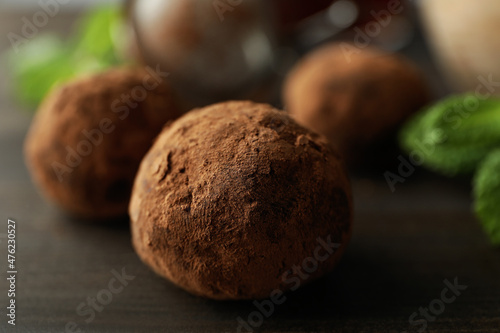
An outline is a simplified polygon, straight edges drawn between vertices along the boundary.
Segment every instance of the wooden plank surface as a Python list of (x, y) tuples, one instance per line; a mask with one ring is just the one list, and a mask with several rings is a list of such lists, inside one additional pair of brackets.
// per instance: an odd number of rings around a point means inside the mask
[[(440, 314), (429, 319), (426, 332), (500, 332), (500, 250), (491, 247), (471, 211), (470, 186), (468, 180), (447, 180), (419, 169), (403, 184), (399, 184), (395, 193), (390, 191), (379, 171), (353, 178), (355, 198), (355, 223), (352, 241), (344, 258), (333, 274), (304, 288), (286, 295), (287, 301), (277, 307), (255, 332), (416, 332), (423, 324), (411, 326), (408, 319), (421, 308), (438, 305), (446, 280), (468, 286)], [(142, 264), (132, 249), (127, 221), (105, 225), (71, 219), (43, 201), (31, 183), (23, 161), (22, 142), (30, 121), (29, 113), (11, 101), (6, 65), (2, 62), (0, 69), (0, 249), (0, 331), (5, 332), (63, 332), (70, 322), (83, 332), (238, 332), (238, 318), (259, 318), (252, 302), (216, 302), (192, 296), (164, 281)], [(17, 329), (7, 326), (6, 239), (8, 217), (17, 221)], [(85, 321), (89, 316), (76, 314), (79, 305), (107, 288), (114, 275), (123, 271), (132, 278), (90, 322)], [(7, 49), (5, 33), (19, 24), (21, 16), (2, 13), (0, 17), (1, 49)], [(420, 45), (408, 51), (419, 62), (427, 61)], [(72, 20), (63, 16), (53, 26), (67, 26)]]

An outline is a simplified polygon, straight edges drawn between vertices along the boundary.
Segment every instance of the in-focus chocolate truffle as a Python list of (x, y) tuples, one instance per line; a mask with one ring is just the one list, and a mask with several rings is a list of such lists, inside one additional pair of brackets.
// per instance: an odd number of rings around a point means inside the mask
[[(267, 298), (275, 288), (284, 291), (297, 286), (290, 279), (298, 277), (295, 273), (286, 274), (295, 267), (307, 266), (309, 278), (304, 283), (319, 277), (330, 271), (338, 261), (350, 237), (352, 213), (351, 189), (343, 163), (337, 153), (333, 151), (325, 139), (298, 125), (285, 112), (274, 109), (268, 105), (249, 102), (227, 102), (192, 111), (176, 121), (163, 131), (143, 161), (135, 181), (130, 207), (133, 244), (140, 258), (160, 275), (194, 294), (216, 299), (240, 299)], [(322, 248), (323, 242), (337, 243), (341, 246), (329, 252)]]
[[(299, 123), (325, 136), (335, 145), (350, 164), (355, 164), (366, 159), (369, 149), (386, 142), (389, 137), (393, 136), (396, 130), (407, 118), (425, 105), (431, 97), (425, 81), (414, 64), (400, 55), (390, 54), (371, 48), (362, 49), (346, 43), (333, 43), (316, 50), (299, 62), (286, 79), (283, 96), (287, 109)], [(376, 152), (375, 157), (381, 157)]]
[(177, 118), (181, 113), (177, 106), (162, 73), (149, 69), (117, 69), (76, 80), (61, 87), (52, 92), (43, 103), (34, 119), (25, 143), (26, 160), (33, 178), (45, 196), (72, 214), (83, 217), (102, 218), (118, 216), (127, 214), (132, 185), (141, 160), (152, 145), (155, 138), (167, 121)]

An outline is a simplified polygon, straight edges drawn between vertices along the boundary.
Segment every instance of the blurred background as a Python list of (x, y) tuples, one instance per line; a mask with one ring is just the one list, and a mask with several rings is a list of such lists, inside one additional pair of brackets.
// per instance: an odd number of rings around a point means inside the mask
[[(388, 12), (390, 0), (337, 0), (294, 1), (275, 0), (266, 2), (256, 1), (245, 1), (235, 7), (226, 1), (200, 0), (192, 4), (192, 9), (180, 5), (182, 1), (121, 1), (12, 1), (3, 0), (1, 4), (1, 26), (4, 36), (1, 46), (4, 71), (11, 79), (8, 89), (10, 95), (22, 106), (35, 107), (52, 87), (73, 77), (123, 64), (160, 64), (171, 72), (175, 87), (194, 107), (222, 100), (248, 98), (280, 105), (279, 92), (281, 82), (295, 62), (305, 53), (328, 41), (356, 42), (363, 47), (372, 46), (393, 52), (400, 51), (409, 54), (423, 64), (422, 69), (428, 75), (438, 94), (444, 91), (436, 76), (421, 36), (420, 21), (417, 16), (417, 10), (424, 2), (415, 1), (403, 2), (394, 14)], [(204, 32), (192, 53), (187, 41), (200, 31)], [(184, 24), (176, 24), (177, 20), (184, 20)], [(186, 24), (187, 20), (194, 20), (192, 25)]]
[[(460, 6), (448, 0), (436, 2), (422, 0), (408, 1), (372, 0), (318, 0), (305, 2), (297, 0), (248, 1), (228, 3), (224, 0), (170, 1), (68, 1), (2, 0), (0, 4), (1, 30), (4, 37), (0, 46), (3, 71), (10, 79), (7, 91), (22, 106), (35, 107), (53, 86), (84, 73), (95, 72), (114, 66), (126, 64), (160, 64), (172, 73), (172, 80), (177, 90), (196, 106), (232, 98), (247, 98), (280, 104), (278, 91), (283, 78), (301, 56), (327, 41), (344, 41), (364, 46), (373, 46), (387, 51), (405, 53), (418, 62), (438, 96), (450, 91), (464, 91), (473, 89), (479, 75), (495, 74), (499, 72), (495, 55), (500, 47), (494, 34), (499, 7), (494, 0), (489, 0), (482, 6), (471, 5), (464, 1)], [(194, 48), (187, 42), (200, 32), (198, 43)]]

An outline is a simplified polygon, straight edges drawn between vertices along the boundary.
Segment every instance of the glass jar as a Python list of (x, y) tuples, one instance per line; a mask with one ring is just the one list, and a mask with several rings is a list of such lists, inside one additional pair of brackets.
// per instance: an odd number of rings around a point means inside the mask
[(196, 105), (202, 105), (230, 98), (246, 98), (253, 89), (259, 86), (269, 73), (274, 61), (272, 30), (269, 26), (267, 16), (267, 3), (259, 0), (232, 1), (196, 0), (134, 0), (132, 13), (138, 42), (146, 62), (152, 66), (158, 66), (171, 74), (170, 79), (175, 88)]

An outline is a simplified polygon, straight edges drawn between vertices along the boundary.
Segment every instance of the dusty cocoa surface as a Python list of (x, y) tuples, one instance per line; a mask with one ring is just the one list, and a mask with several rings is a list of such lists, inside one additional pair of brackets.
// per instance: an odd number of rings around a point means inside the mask
[[(361, 49), (345, 43), (332, 43), (313, 52), (302, 60), (288, 76), (284, 89), (284, 100), (287, 109), (299, 123), (324, 135), (335, 145), (350, 164), (355, 164), (366, 160), (369, 155), (373, 160), (382, 159), (380, 155), (369, 151), (375, 147), (378, 152), (383, 151), (389, 139), (393, 137), (397, 129), (409, 116), (422, 108), (431, 99), (427, 84), (415, 65), (402, 56), (383, 52), (372, 48)], [(342, 46), (346, 47), (344, 53)]]
[[(141, 160), (151, 146), (154, 139), (167, 121), (177, 118), (181, 113), (177, 106), (166, 82), (159, 76), (154, 76), (145, 69), (116, 69), (72, 82), (53, 91), (43, 103), (34, 119), (25, 142), (25, 151), (26, 161), (34, 180), (43, 194), (49, 199), (72, 214), (85, 217), (98, 218), (126, 215), (133, 181)], [(140, 92), (138, 87), (150, 87)]]
[(295, 265), (300, 265), (308, 257), (313, 257), (318, 244), (317, 237), (341, 244), (340, 248), (326, 259), (304, 284), (331, 271), (340, 258), (350, 237), (352, 214), (351, 190), (344, 166), (337, 153), (333, 151), (323, 138), (296, 124), (285, 112), (274, 109), (268, 105), (249, 102), (227, 102), (192, 111), (166, 128), (143, 160), (135, 182), (130, 208), (133, 244), (141, 259), (159, 274), (192, 293), (216, 299), (267, 298), (274, 289), (286, 290), (294, 285), (284, 283), (282, 276)]

